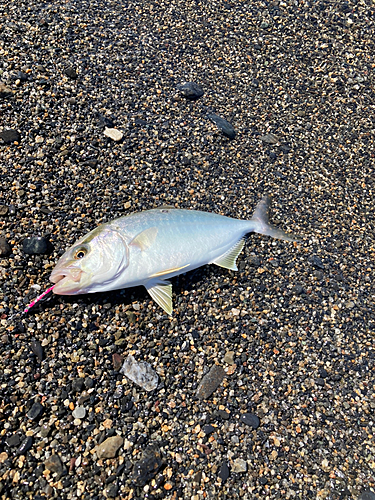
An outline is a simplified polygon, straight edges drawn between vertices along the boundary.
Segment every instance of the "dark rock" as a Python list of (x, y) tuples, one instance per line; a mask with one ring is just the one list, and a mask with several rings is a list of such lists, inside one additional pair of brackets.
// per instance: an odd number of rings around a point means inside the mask
[(35, 339), (32, 339), (31, 342), (31, 349), (35, 356), (41, 361), (43, 360), (43, 349), (40, 343), (40, 342)]
[(250, 255), (248, 259), (249, 266), (250, 265), (255, 267), (259, 267), (261, 263), (261, 262), (258, 256), (252, 255)]
[(22, 71), (18, 71), (17, 75), (17, 79), (18, 79), (22, 82), (26, 82), (28, 80), (28, 76), (24, 73)]
[(324, 387), (325, 383), (324, 379), (322, 378), (317, 378), (315, 381), (316, 385), (321, 386), (319, 387)]
[(287, 145), (282, 145), (281, 147), (280, 145), (280, 150), (282, 153), (287, 154), (291, 151), (291, 147)]
[(9, 256), (12, 252), (12, 250), (9, 244), (5, 238), (0, 238), (0, 257), (5, 257)]
[(82, 392), (82, 391), (84, 387), (84, 379), (82, 378), (77, 378), (73, 380), (72, 385), (72, 391), (77, 393)]
[(202, 88), (197, 84), (193, 82), (186, 82), (188, 83), (180, 84), (177, 87), (178, 91), (179, 90), (183, 97), (190, 100), (196, 100), (203, 96), (204, 92)]
[(117, 353), (114, 353), (112, 356), (113, 367), (115, 371), (119, 371), (122, 366), (124, 358), (124, 357)]
[(98, 112), (97, 114), (96, 112), (96, 116), (98, 123), (98, 125), (101, 126), (109, 128), (114, 128), (115, 126), (114, 122), (109, 118), (105, 116)]
[(324, 269), (324, 265), (322, 261), (319, 257), (315, 255), (311, 255), (308, 260), (313, 266), (318, 267), (316, 268)]
[(320, 377), (325, 378), (329, 377), (328, 376), (328, 373), (326, 369), (322, 368), (319, 368), (319, 371)]
[(240, 419), (241, 422), (253, 428), (253, 429), (257, 429), (258, 428), (260, 424), (260, 420), (258, 416), (254, 414), (250, 413), (243, 413), (245, 414), (241, 414)]
[(210, 370), (203, 378), (200, 383), (198, 387), (197, 393), (197, 397), (201, 399), (205, 399), (209, 398), (212, 394), (219, 386), (225, 377), (225, 372), (223, 368), (219, 365), (214, 364)]
[(139, 461), (135, 463), (133, 468), (132, 477), (134, 481), (138, 486), (142, 487), (151, 479), (155, 476), (162, 466), (163, 464), (159, 447), (155, 443), (151, 443), (143, 452), (142, 457)]
[(72, 79), (77, 79), (78, 75), (76, 71), (73, 67), (67, 67), (64, 72), (66, 76), (67, 76)]
[(32, 446), (33, 442), (33, 440), (31, 436), (27, 436), (22, 442), (20, 446), (17, 451), (18, 456), (19, 455), (22, 455), (26, 453)]
[(23, 242), (23, 252), (30, 255), (46, 254), (48, 251), (48, 241), (43, 237), (32, 237), (30, 238), (26, 238)]
[(359, 498), (359, 500), (375, 500), (375, 493), (370, 490), (366, 490), (362, 492)]
[(292, 288), (292, 292), (293, 294), (298, 296), (302, 294), (304, 292), (304, 288), (300, 285), (296, 284), (298, 285), (296, 285)]
[(44, 411), (44, 407), (39, 402), (35, 402), (32, 406), (27, 415), (30, 420), (36, 420), (40, 418)]
[(230, 415), (227, 411), (223, 410), (218, 410), (215, 414), (223, 420), (229, 420), (230, 416)]
[(11, 447), (15, 447), (19, 445), (20, 443), (20, 438), (18, 434), (13, 434), (13, 435), (5, 439), (5, 442), (7, 446)]
[(229, 477), (230, 473), (229, 468), (226, 462), (224, 462), (220, 468), (219, 472), (218, 477), (221, 478), (223, 484)]
[(64, 466), (59, 456), (55, 454), (56, 455), (51, 455), (44, 463), (45, 468), (49, 470), (50, 472), (59, 474), (60, 476), (64, 471)]
[(119, 489), (117, 481), (113, 483), (106, 489), (106, 496), (109, 498), (115, 498), (118, 494)]
[(218, 128), (218, 129), (222, 131), (224, 135), (231, 139), (234, 139), (236, 134), (234, 128), (228, 121), (221, 117), (213, 113), (211, 113), (207, 114), (207, 116), (211, 121), (215, 123)]
[(0, 98), (3, 98), (8, 96), (12, 94), (12, 90), (9, 88), (4, 84), (0, 82)]
[(214, 432), (215, 432), (216, 428), (209, 424), (205, 425), (204, 425), (202, 429), (205, 434), (208, 435)]
[(21, 138), (21, 137), (20, 133), (16, 130), (12, 129), (7, 129), (9, 130), (4, 130), (0, 133), (0, 137), (6, 145), (7, 144), (11, 144), (15, 142), (20, 142)]

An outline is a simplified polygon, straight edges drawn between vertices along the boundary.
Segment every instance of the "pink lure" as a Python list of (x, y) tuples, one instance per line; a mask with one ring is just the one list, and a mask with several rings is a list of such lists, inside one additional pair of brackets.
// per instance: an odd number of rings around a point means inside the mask
[(55, 286), (54, 284), (40, 295), (25, 308), (23, 312), (26, 313), (38, 302), (50, 292)]

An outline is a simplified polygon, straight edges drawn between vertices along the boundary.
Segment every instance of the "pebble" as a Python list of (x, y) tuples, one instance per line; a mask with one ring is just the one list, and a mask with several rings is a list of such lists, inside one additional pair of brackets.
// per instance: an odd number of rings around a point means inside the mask
[(48, 250), (48, 241), (43, 237), (30, 237), (32, 238), (28, 238), (24, 239), (23, 244), (23, 252), (27, 254), (32, 255), (46, 254)]
[(125, 374), (124, 375), (128, 378), (141, 387), (147, 391), (151, 391), (157, 388), (159, 378), (157, 374), (153, 369), (149, 363), (142, 361), (138, 363), (132, 355), (128, 355), (124, 362), (120, 372)]
[(17, 434), (13, 434), (13, 435), (5, 439), (5, 442), (7, 446), (11, 447), (15, 447), (19, 445), (20, 443), (20, 436)]
[(235, 352), (233, 351), (226, 351), (224, 358), (224, 362), (230, 365), (233, 365), (234, 361), (234, 356)]
[(30, 436), (28, 436), (23, 439), (23, 440), (17, 451), (18, 456), (19, 455), (23, 455), (24, 454), (32, 447), (33, 443), (33, 438)]
[(119, 448), (122, 446), (124, 441), (122, 437), (118, 435), (116, 435), (108, 438), (96, 447), (96, 453), (99, 459), (107, 459), (114, 458)]
[(225, 462), (221, 465), (218, 476), (222, 481), (223, 484), (229, 477), (230, 473), (230, 472), (229, 468), (226, 462)]
[(213, 123), (215, 123), (218, 128), (218, 129), (222, 131), (224, 135), (231, 139), (235, 139), (236, 133), (234, 127), (228, 121), (214, 113), (208, 113), (207, 116)]
[(187, 83), (180, 84), (176, 87), (180, 92), (182, 96), (189, 100), (196, 100), (203, 96), (204, 92), (202, 88), (199, 84), (192, 82), (185, 82)]
[(5, 238), (0, 238), (0, 257), (5, 257), (9, 256), (12, 252), (12, 250), (9, 244)]
[(65, 75), (69, 77), (69, 78), (74, 80), (77, 79), (78, 75), (76, 71), (73, 67), (69, 67), (65, 69)]
[(12, 90), (4, 84), (5, 83), (0, 82), (0, 98), (3, 98), (7, 97), (12, 94)]
[(374, 492), (370, 490), (366, 490), (362, 492), (359, 498), (359, 500), (375, 500), (375, 492)]
[(139, 487), (143, 487), (147, 482), (155, 476), (160, 469), (162, 467), (163, 463), (159, 447), (156, 443), (151, 443), (143, 452), (140, 460), (134, 463), (132, 474), (132, 479)]
[(244, 460), (240, 458), (237, 458), (233, 463), (233, 464), (232, 468), (233, 472), (238, 473), (246, 472), (247, 470), (247, 462)]
[(31, 347), (32, 351), (39, 361), (42, 361), (43, 359), (44, 354), (42, 344), (41, 346), (40, 342), (35, 339), (32, 339), (31, 342)]
[(0, 137), (3, 141), (6, 144), (19, 143), (21, 140), (21, 136), (19, 132), (17, 130), (13, 129), (7, 129), (9, 130), (4, 130), (0, 132)]
[(81, 406), (77, 406), (72, 413), (72, 416), (76, 419), (81, 419), (85, 418), (86, 413), (86, 409), (85, 408)]
[(117, 142), (122, 140), (123, 136), (124, 135), (122, 131), (119, 130), (114, 128), (108, 128), (107, 126), (104, 130), (104, 135), (108, 137)]
[(219, 386), (220, 386), (226, 375), (226, 374), (222, 366), (214, 364), (211, 368), (209, 372), (204, 376), (199, 385), (196, 394), (198, 398), (203, 399), (208, 399)]
[(9, 207), (5, 205), (0, 205), (0, 216), (3, 216), (7, 214), (9, 210)]
[(314, 266), (320, 269), (324, 269), (324, 265), (322, 261), (319, 257), (315, 255), (311, 255), (308, 259), (309, 262)]
[(30, 409), (27, 414), (28, 418), (31, 420), (38, 420), (42, 415), (44, 411), (44, 406), (38, 402), (35, 402)]
[(278, 137), (275, 135), (271, 133), (270, 134), (266, 134), (260, 137), (260, 138), (264, 143), (269, 144), (277, 144), (279, 141)]
[(63, 464), (59, 455), (55, 454), (54, 454), (49, 457), (49, 458), (45, 460), (44, 465), (46, 469), (53, 473), (58, 473), (56, 474), (60, 475), (64, 472), (65, 468)]
[(240, 421), (245, 424), (253, 428), (253, 429), (257, 429), (258, 428), (260, 424), (260, 420), (258, 416), (252, 413), (242, 413), (240, 417)]

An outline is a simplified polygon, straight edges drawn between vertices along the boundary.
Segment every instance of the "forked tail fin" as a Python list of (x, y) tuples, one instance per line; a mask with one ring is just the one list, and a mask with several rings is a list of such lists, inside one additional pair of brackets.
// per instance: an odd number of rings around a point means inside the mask
[(297, 241), (301, 238), (293, 234), (288, 234), (281, 229), (276, 227), (269, 223), (269, 214), (271, 203), (271, 198), (269, 195), (265, 195), (256, 207), (251, 221), (255, 223), (254, 232), (265, 235), (271, 236), (275, 238), (284, 240), (289, 241)]

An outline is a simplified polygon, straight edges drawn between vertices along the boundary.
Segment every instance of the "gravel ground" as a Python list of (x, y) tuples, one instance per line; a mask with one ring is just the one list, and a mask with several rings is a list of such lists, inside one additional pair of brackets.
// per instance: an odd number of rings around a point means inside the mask
[[(375, 499), (374, 260), (374, 73), (375, 5), (370, 0), (241, 2), (114, 1), (46, 2), (8, 0), (0, 5), (0, 322), (0, 499), (125, 499), (368, 499)], [(293, 244), (251, 234), (239, 260), (239, 273), (208, 266), (174, 279), (174, 315), (168, 318), (142, 288), (77, 297), (50, 296), (23, 316), (21, 310), (48, 286), (49, 275), (58, 258), (76, 239), (99, 224), (119, 216), (165, 204), (220, 213), (237, 218), (250, 218), (257, 202), (266, 192), (274, 196), (273, 222), (302, 236), (302, 242)], [(160, 376), (157, 388), (147, 393), (118, 371), (129, 353), (138, 361), (147, 361)], [(205, 93), (195, 100), (185, 98), (178, 85), (195, 81)], [(115, 141), (105, 128), (121, 131)]]

